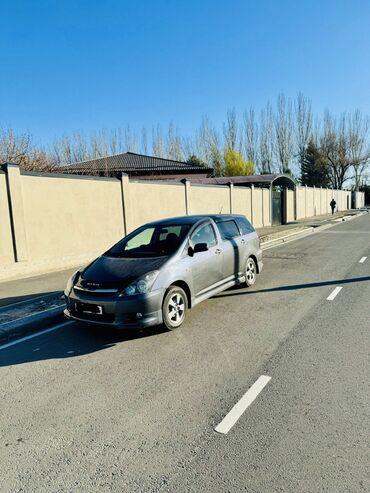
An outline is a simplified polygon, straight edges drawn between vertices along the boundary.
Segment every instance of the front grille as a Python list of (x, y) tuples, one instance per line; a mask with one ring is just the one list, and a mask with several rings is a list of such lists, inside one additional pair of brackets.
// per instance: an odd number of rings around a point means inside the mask
[(90, 298), (99, 299), (110, 299), (116, 296), (117, 295), (117, 291), (113, 292), (98, 292), (93, 290), (89, 290), (83, 289), (85, 290), (78, 289), (75, 285), (74, 289), (76, 294), (79, 298), (84, 299), (92, 299)]

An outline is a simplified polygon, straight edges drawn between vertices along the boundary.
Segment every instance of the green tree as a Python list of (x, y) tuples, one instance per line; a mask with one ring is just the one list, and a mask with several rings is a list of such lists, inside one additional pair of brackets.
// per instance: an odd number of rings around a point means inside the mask
[(186, 163), (189, 164), (193, 165), (206, 167), (207, 166), (205, 162), (203, 161), (198, 157), (194, 154), (193, 154), (187, 159)]
[(225, 176), (238, 176), (253, 175), (254, 171), (254, 164), (252, 161), (248, 161), (244, 160), (240, 152), (232, 149), (227, 149), (224, 154), (225, 171), (224, 172)]
[(301, 165), (301, 181), (302, 185), (321, 187), (328, 187), (330, 184), (329, 172), (327, 162), (325, 158), (313, 141), (310, 141), (304, 153)]

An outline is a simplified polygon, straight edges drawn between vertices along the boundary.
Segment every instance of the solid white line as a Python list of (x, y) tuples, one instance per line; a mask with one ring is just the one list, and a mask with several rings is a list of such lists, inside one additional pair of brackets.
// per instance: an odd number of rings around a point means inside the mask
[(0, 350), (10, 347), (17, 344), (33, 338), (53, 331), (65, 326), (73, 323), (73, 321), (67, 321), (50, 328), (30, 335), (5, 344), (1, 346), (0, 345)]
[(326, 299), (326, 300), (331, 301), (335, 299), (335, 298), (338, 294), (343, 288), (341, 287), (336, 287), (333, 291)]
[(367, 256), (362, 257), (359, 261), (359, 263), (364, 263), (367, 258)]
[(243, 396), (234, 406), (215, 429), (216, 432), (223, 434), (227, 434), (244, 412), (256, 398), (263, 389), (272, 378), (268, 376), (262, 375), (257, 380)]

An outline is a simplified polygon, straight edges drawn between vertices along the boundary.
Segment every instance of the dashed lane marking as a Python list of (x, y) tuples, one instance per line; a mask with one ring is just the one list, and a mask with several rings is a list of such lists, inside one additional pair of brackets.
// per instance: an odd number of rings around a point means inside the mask
[(243, 396), (234, 406), (221, 422), (216, 426), (215, 431), (221, 434), (227, 434), (234, 425), (245, 411), (252, 403), (267, 384), (272, 378), (268, 376), (262, 375), (257, 380)]
[(329, 301), (333, 301), (338, 294), (343, 288), (341, 287), (336, 287), (332, 292), (332, 293), (325, 299)]

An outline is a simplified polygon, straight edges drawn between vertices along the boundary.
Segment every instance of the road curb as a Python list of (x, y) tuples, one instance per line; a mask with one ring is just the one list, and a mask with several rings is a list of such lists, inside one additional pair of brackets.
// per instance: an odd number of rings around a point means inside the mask
[(0, 331), (0, 343), (4, 343), (16, 338), (21, 337), (34, 332), (37, 332), (51, 324), (63, 321), (63, 312), (64, 306), (59, 306), (42, 312), (39, 312), (32, 315), (2, 324)]

